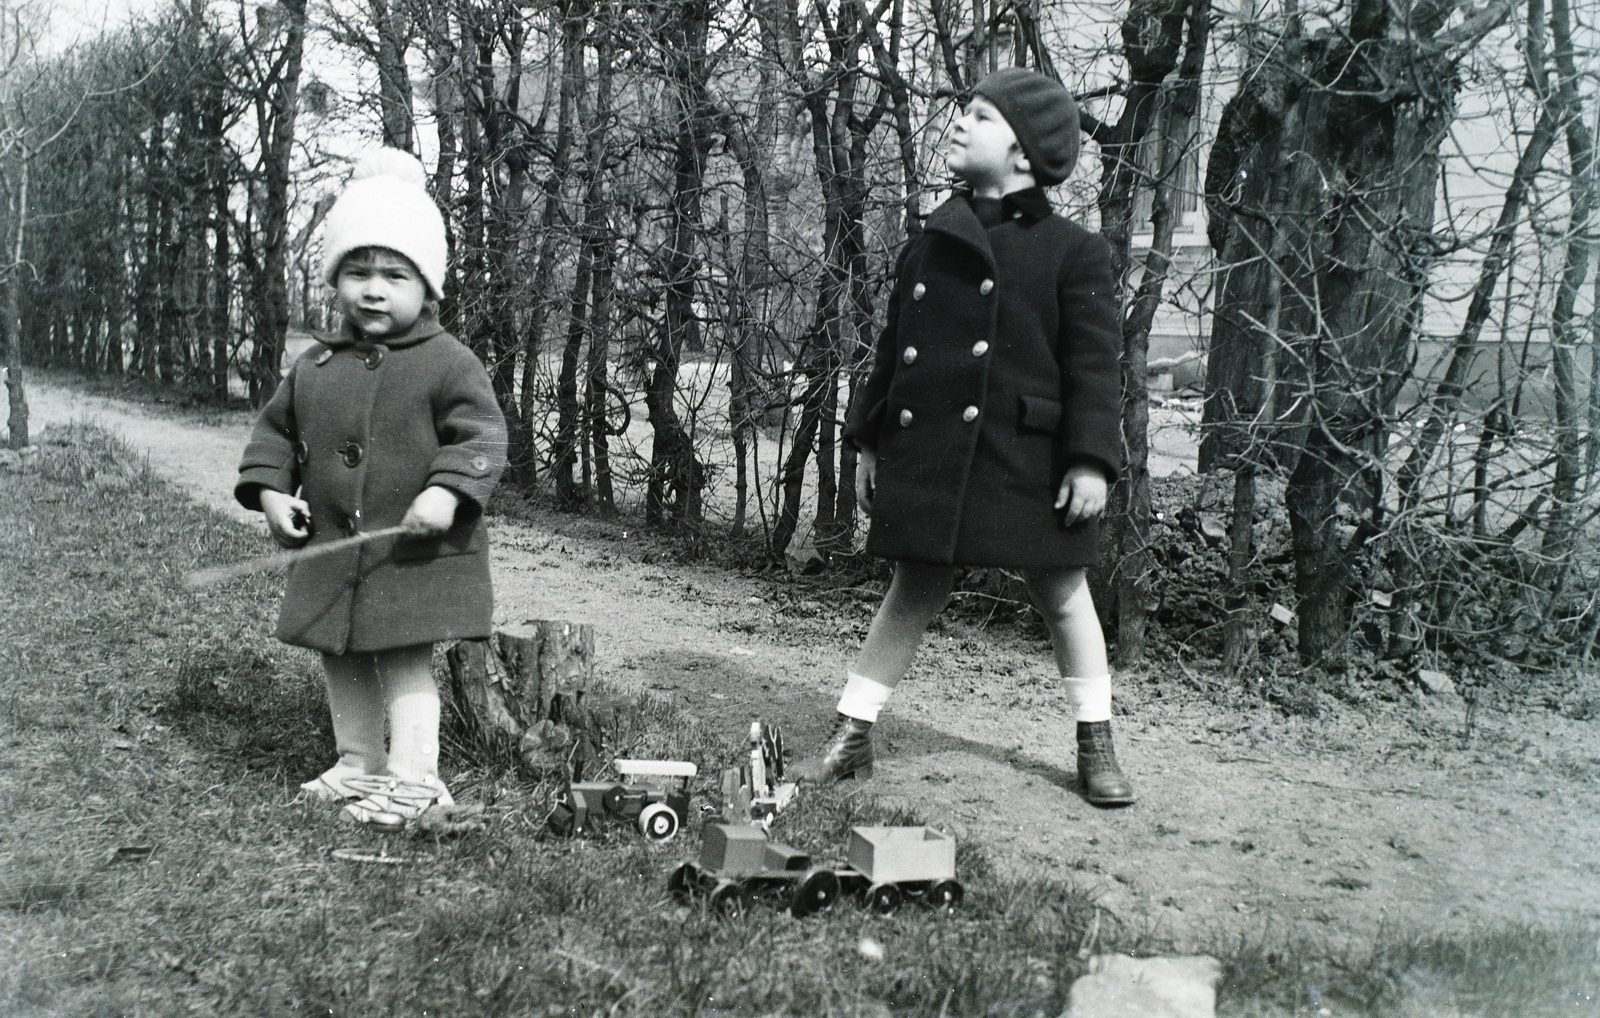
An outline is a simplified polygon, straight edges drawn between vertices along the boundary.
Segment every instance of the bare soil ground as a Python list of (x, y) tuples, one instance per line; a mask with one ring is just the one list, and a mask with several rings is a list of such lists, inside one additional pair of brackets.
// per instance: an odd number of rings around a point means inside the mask
[[(1119, 752), (1141, 798), (1136, 806), (1115, 812), (1092, 809), (1073, 791), (1073, 723), (1054, 681), (1046, 645), (1025, 629), (938, 622), (878, 730), (881, 762), (870, 789), (979, 844), (1001, 871), (1078, 878), (1120, 919), (1182, 949), (1300, 932), (1319, 941), (1361, 941), (1382, 932), (1463, 932), (1503, 924), (1590, 923), (1600, 917), (1600, 726), (1539, 710), (1478, 714), (1468, 738), (1464, 704), (1450, 696), (1378, 711), (1343, 709), (1334, 717), (1306, 718), (1200, 695), (1173, 664), (1159, 663), (1115, 679)], [(738, 575), (718, 567), (681, 564), (628, 524), (552, 515), (493, 526), (498, 614), (507, 623), (538, 617), (590, 621), (600, 628), (600, 670), (611, 683), (677, 699), (740, 732), (754, 715), (784, 725), (792, 750), (809, 747), (824, 734), (845, 663), (859, 642), (876, 602), (871, 590), (832, 590), (828, 581)], [(199, 423), (34, 381), (29, 391), (35, 429), (85, 418), (114, 430), (198, 501), (259, 528), (232, 503), (230, 486), (249, 423), (242, 413)]]

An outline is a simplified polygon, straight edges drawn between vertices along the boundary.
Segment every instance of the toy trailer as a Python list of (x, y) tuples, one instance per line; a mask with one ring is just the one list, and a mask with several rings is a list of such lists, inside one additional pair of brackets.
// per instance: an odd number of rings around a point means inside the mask
[(697, 766), (691, 762), (617, 759), (614, 764), (621, 782), (574, 782), (558, 799), (547, 822), (552, 830), (563, 835), (579, 832), (602, 816), (635, 823), (646, 837), (655, 842), (668, 842), (678, 833), (689, 810), (691, 779), (697, 775)]
[(709, 906), (716, 912), (740, 912), (756, 897), (785, 893), (792, 913), (798, 918), (829, 907), (838, 895), (839, 880), (831, 869), (813, 869), (809, 854), (770, 839), (762, 827), (730, 823), (707, 823), (703, 829), (699, 862), (684, 862), (669, 876), (669, 890), (682, 900), (699, 893), (709, 893)]
[(847, 854), (848, 866), (837, 872), (840, 891), (857, 894), (868, 907), (879, 912), (892, 912), (908, 896), (916, 896), (934, 908), (951, 909), (962, 900), (964, 889), (955, 878), (955, 840), (949, 835), (924, 826), (863, 826), (852, 828)]

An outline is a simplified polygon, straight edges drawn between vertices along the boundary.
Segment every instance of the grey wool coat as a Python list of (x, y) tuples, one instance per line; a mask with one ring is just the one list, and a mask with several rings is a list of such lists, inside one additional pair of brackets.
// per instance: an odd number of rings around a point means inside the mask
[(1089, 566), (1099, 557), (1099, 521), (1064, 528), (1053, 504), (1066, 467), (1091, 463), (1113, 480), (1124, 464), (1120, 429), (1120, 322), (1108, 245), (1101, 237), (1053, 213), (1043, 191), (1035, 188), (1005, 196), (995, 225), (985, 228), (968, 196), (959, 193), (937, 208), (901, 255), (885, 328), (876, 346), (871, 371), (855, 396), (844, 434), (859, 447), (876, 450), (878, 464), (867, 551), (887, 558), (938, 564), (1046, 569)]
[(244, 507), (259, 511), (261, 487), (298, 495), (310, 505), (312, 545), (400, 523), (417, 494), (435, 484), (454, 491), (461, 499), (452, 530), (436, 538), (387, 538), (292, 565), (277, 627), (278, 639), (328, 653), (367, 652), (450, 639), (489, 637), (493, 608), (486, 527), (481, 512), (506, 463), (506, 426), (486, 372), (478, 358), (426, 313), (409, 331), (374, 343), (346, 329), (300, 355), (256, 423), (241, 462), (235, 496)]

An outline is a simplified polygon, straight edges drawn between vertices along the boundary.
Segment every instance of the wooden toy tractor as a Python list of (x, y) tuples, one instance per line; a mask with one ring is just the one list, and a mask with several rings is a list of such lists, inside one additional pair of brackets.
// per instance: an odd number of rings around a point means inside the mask
[(838, 868), (813, 866), (810, 855), (768, 838), (763, 827), (709, 822), (704, 829), (699, 862), (684, 862), (669, 876), (669, 891), (683, 899), (705, 892), (714, 911), (740, 911), (756, 897), (784, 897), (793, 915), (800, 917), (826, 909), (843, 893), (852, 893), (875, 912), (891, 912), (909, 897), (940, 909), (950, 910), (961, 901), (964, 891), (955, 877), (955, 842), (951, 836), (923, 826), (852, 828), (847, 864)]
[(694, 763), (679, 761), (617, 759), (613, 764), (620, 781), (573, 782), (558, 797), (547, 823), (555, 833), (565, 835), (581, 832), (602, 817), (635, 823), (643, 834), (653, 842), (666, 842), (676, 836), (689, 812), (690, 781), (698, 772)]
[(742, 912), (755, 897), (786, 897), (793, 915), (800, 917), (829, 907), (837, 896), (840, 883), (831, 869), (813, 869), (809, 854), (769, 838), (763, 827), (739, 823), (705, 823), (699, 862), (684, 862), (669, 876), (669, 890), (682, 900), (698, 893), (708, 893), (710, 907), (717, 912)]

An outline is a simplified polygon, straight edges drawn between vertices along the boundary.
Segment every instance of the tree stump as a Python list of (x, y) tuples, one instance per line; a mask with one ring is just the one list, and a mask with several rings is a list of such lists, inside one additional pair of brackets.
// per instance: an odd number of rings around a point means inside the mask
[(507, 742), (517, 745), (542, 722), (560, 722), (564, 704), (578, 700), (588, 688), (593, 674), (594, 636), (592, 625), (563, 621), (530, 620), (514, 629), (496, 632), (489, 640), (458, 641), (446, 654), (455, 698), (470, 730), (488, 744)]

